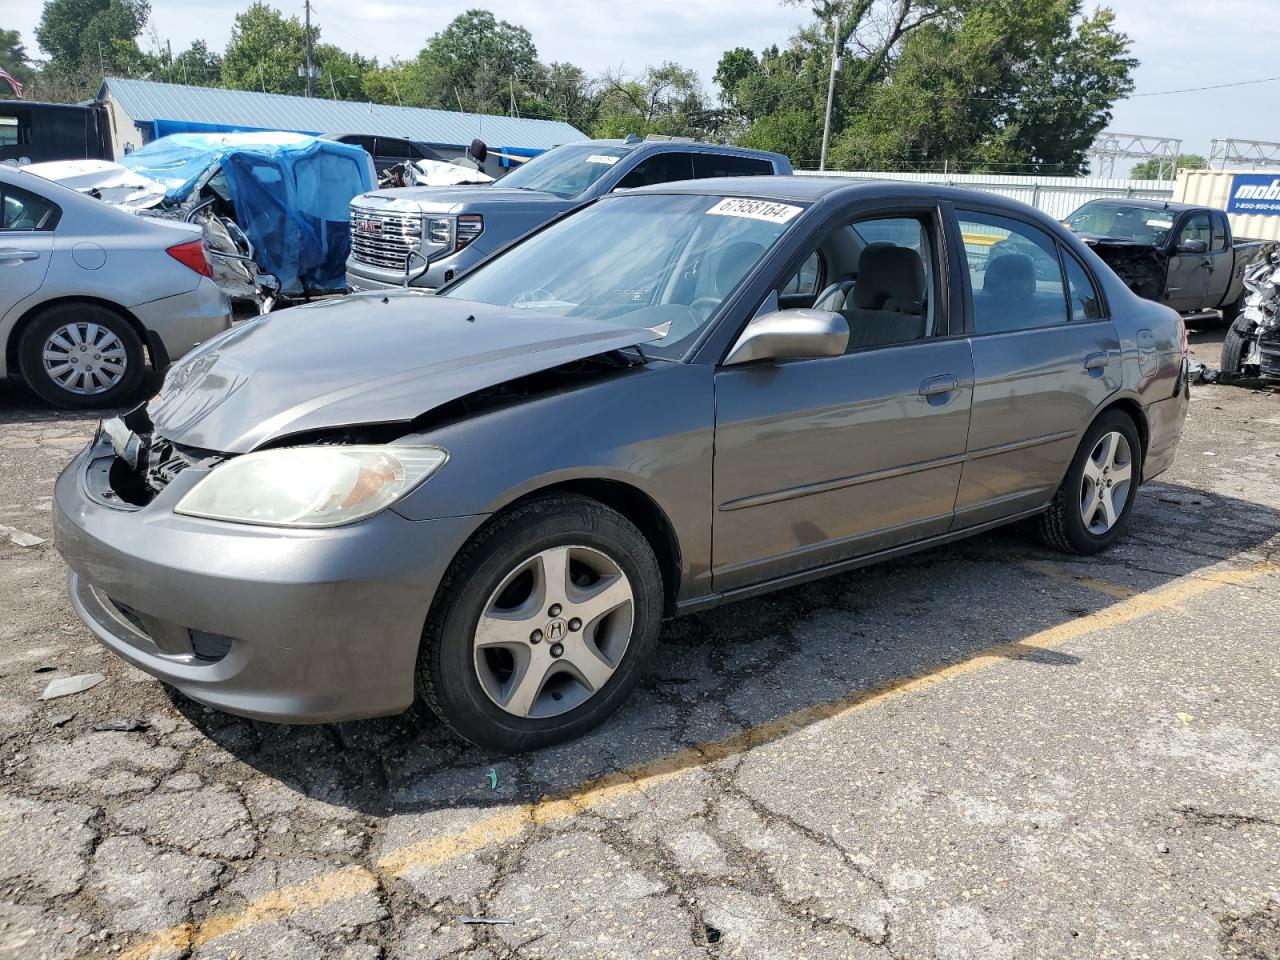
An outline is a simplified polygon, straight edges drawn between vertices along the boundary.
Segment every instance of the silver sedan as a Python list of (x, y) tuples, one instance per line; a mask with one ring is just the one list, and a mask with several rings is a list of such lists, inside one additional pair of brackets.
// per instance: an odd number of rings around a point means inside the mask
[(199, 227), (135, 216), (11, 165), (0, 165), (0, 347), (0, 375), (22, 380), (44, 400), (65, 408), (121, 406), (138, 394), (148, 364), (158, 372), (195, 346), (231, 326), (229, 303), (212, 280)]

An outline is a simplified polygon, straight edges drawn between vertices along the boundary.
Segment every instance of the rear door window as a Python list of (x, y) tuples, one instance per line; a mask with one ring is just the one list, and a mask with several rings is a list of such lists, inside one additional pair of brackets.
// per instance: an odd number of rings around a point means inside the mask
[(1070, 317), (1056, 242), (1041, 229), (1018, 220), (974, 211), (957, 211), (971, 289), (975, 334), (997, 333), (1067, 324)]
[(693, 156), (685, 152), (662, 152), (644, 159), (619, 182), (618, 188), (632, 188), (689, 179), (693, 179)]
[(772, 175), (774, 171), (772, 163), (766, 159), (701, 153), (693, 156), (694, 177), (700, 179), (704, 178), (763, 175)]
[(379, 137), (377, 141), (377, 155), (384, 158), (398, 160), (410, 159), (411, 155), (410, 143), (402, 139)]

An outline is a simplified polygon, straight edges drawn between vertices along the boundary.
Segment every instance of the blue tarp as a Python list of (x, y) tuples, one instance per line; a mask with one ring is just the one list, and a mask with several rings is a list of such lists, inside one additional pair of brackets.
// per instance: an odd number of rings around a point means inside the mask
[(345, 264), (350, 248), (349, 200), (374, 188), (375, 180), (371, 157), (360, 147), (293, 133), (176, 134), (158, 139), (119, 160), (125, 167), (164, 184), (168, 201), (185, 202), (212, 171), (212, 186), (231, 200), (235, 220), (254, 245), (257, 263), (280, 280), (282, 293), (292, 295), (345, 288)]

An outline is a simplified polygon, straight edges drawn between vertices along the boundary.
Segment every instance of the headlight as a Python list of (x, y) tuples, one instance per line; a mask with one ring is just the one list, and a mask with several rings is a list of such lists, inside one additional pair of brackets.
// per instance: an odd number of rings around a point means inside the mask
[(216, 467), (177, 503), (176, 514), (243, 523), (296, 527), (329, 527), (351, 523), (367, 517), (391, 505), (437, 471), (449, 458), (446, 450), (433, 446), (372, 445), (364, 446), (315, 446), (277, 449), (239, 456)]

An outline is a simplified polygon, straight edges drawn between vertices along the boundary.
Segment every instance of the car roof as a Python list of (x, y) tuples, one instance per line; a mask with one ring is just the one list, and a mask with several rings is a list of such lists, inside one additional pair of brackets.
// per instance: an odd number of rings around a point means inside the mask
[(654, 152), (688, 150), (746, 157), (762, 157), (775, 158), (784, 156), (774, 152), (725, 144), (720, 144), (688, 139), (650, 139), (628, 141), (615, 138), (602, 138), (570, 142), (563, 145), (576, 147), (593, 146), (622, 147), (634, 152)]
[(1110, 197), (1101, 197), (1090, 201), (1082, 206), (1100, 202), (1117, 203), (1142, 209), (1157, 210), (1165, 210), (1176, 213), (1192, 210), (1205, 209), (1204, 207), (1193, 204), (1148, 198)]

